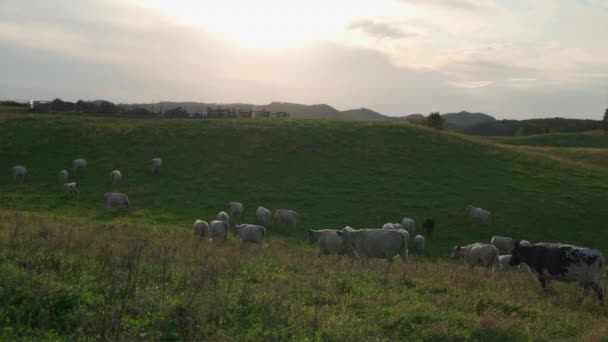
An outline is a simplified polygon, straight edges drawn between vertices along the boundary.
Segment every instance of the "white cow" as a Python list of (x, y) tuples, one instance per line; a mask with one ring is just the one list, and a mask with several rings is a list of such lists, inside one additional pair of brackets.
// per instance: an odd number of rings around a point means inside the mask
[(271, 211), (263, 207), (259, 206), (256, 211), (256, 214), (257, 222), (267, 227), (269, 226), (271, 218)]
[(274, 218), (275, 222), (279, 224), (284, 224), (282, 223), (290, 224), (295, 230), (297, 227), (297, 223), (298, 213), (294, 211), (286, 209), (277, 209), (275, 212)]
[(154, 174), (159, 174), (161, 171), (163, 166), (163, 162), (161, 158), (153, 158), (151, 161), (151, 172)]
[(467, 246), (455, 246), (452, 253), (452, 258), (464, 258), (465, 262), (471, 267), (480, 266), (490, 269), (494, 269), (499, 267), (499, 254), (498, 250), (494, 245), (479, 243), (475, 243)]
[(209, 234), (209, 225), (206, 221), (198, 219), (194, 222), (193, 226), (194, 236), (200, 240)]
[(69, 175), (68, 171), (64, 169), (59, 172), (58, 178), (59, 184), (64, 184), (68, 182), (69, 180)]
[(229, 226), (227, 222), (220, 220), (214, 220), (209, 223), (209, 239), (210, 241), (214, 239), (215, 238), (220, 238), (224, 240), (224, 241), (227, 239), (229, 230)]
[(407, 230), (410, 235), (410, 236), (414, 236), (414, 235), (416, 231), (415, 222), (413, 219), (405, 217), (404, 219), (403, 217), (401, 224), (405, 230)]
[(234, 230), (234, 235), (238, 235), (242, 242), (245, 243), (245, 242), (256, 243), (262, 248), (266, 247), (265, 239), (266, 233), (266, 228), (260, 225), (246, 224), (239, 225), (235, 225)]
[(70, 196), (79, 194), (79, 188), (77, 183), (75, 182), (69, 182), (63, 184), (63, 189), (64, 193), (66, 196)]
[(230, 217), (226, 212), (222, 211), (216, 215), (216, 220), (224, 221), (225, 222), (229, 225), (230, 223)]
[(414, 240), (415, 242), (415, 246), (417, 251), (422, 252), (425, 248), (425, 240), (424, 236), (420, 235), (416, 235)]
[(404, 273), (408, 256), (408, 237), (405, 231), (378, 229), (366, 229), (356, 230), (347, 228), (336, 232), (342, 239), (343, 244), (352, 251), (354, 257), (366, 261), (370, 258), (381, 258), (385, 259), (391, 264), (395, 255), (399, 255), (404, 265)]
[(511, 252), (515, 245), (515, 241), (512, 238), (499, 236), (493, 236), (490, 243), (496, 247), (500, 252), (509, 253)]
[(119, 183), (121, 181), (122, 177), (121, 172), (118, 170), (113, 170), (110, 174), (112, 180), (112, 184), (115, 185)]
[(485, 209), (477, 207), (475, 207), (471, 205), (467, 205), (465, 209), (474, 220), (488, 225), (491, 224), (492, 218), (491, 212)]
[[(319, 247), (319, 254), (335, 254), (342, 255), (348, 253), (348, 249), (346, 245), (342, 243), (342, 237), (337, 234), (338, 230), (328, 229), (318, 230), (308, 229), (308, 240), (309, 244), (317, 244)], [(351, 229), (353, 228), (347, 227), (344, 229)]]
[(385, 223), (382, 227), (382, 229), (393, 230), (398, 230), (405, 229), (403, 225), (398, 223)]
[(76, 170), (86, 170), (88, 166), (88, 164), (86, 160), (81, 158), (80, 159), (76, 159), (72, 161), (73, 169)]
[(513, 266), (509, 265), (512, 255), (510, 254), (506, 254), (508, 255), (500, 255), (499, 258), (500, 269), (505, 271), (514, 270), (521, 270), (528, 271), (530, 270), (526, 263), (522, 263), (516, 266)]
[(242, 219), (244, 212), (244, 208), (241, 202), (230, 202), (228, 205), (228, 211), (230, 215), (230, 217), (239, 217), (239, 219)]
[(113, 205), (116, 205), (124, 207), (127, 211), (131, 208), (130, 202), (126, 194), (114, 192), (109, 192), (105, 194), (104, 195), (105, 202), (106, 206), (106, 209), (109, 210), (111, 209)]
[(11, 175), (14, 181), (19, 181), (23, 182), (28, 175), (29, 175), (28, 171), (25, 167), (21, 165), (16, 165), (18, 166), (14, 166), (11, 170)]

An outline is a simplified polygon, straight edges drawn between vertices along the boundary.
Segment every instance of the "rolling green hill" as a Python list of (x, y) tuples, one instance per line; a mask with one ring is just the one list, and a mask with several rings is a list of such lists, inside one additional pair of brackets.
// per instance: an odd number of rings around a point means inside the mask
[[(461, 339), (496, 340), (597, 339), (608, 334), (604, 310), (591, 299), (576, 307), (576, 286), (556, 283), (553, 295), (540, 296), (537, 284), (526, 274), (469, 270), (460, 262), (446, 261), (453, 245), (489, 240), (493, 234), (538, 241), (557, 241), (585, 245), (608, 251), (607, 219), (608, 171), (570, 158), (552, 158), (518, 146), (505, 146), (490, 140), (437, 131), (405, 123), (315, 120), (209, 120), (117, 119), (67, 115), (18, 114), (0, 114), (0, 168), (6, 171), (0, 179), (0, 273), (0, 298), (7, 308), (0, 313), (0, 337), (10, 340), (18, 337), (66, 339), (66, 335), (121, 339), (313, 340)], [(304, 241), (307, 228), (374, 227), (409, 216), (419, 223), (430, 214), (439, 224), (424, 256), (412, 252), (407, 279), (400, 282), (399, 261), (385, 274), (385, 261), (378, 260), (362, 266), (337, 257), (320, 258)], [(210, 219), (232, 199), (244, 202), (247, 221), (252, 221), (257, 206), (298, 210), (301, 218), (297, 232), (278, 225), (270, 225), (267, 250), (244, 249), (233, 239), (221, 247), (193, 241), (190, 229), (195, 218)], [(116, 190), (128, 194), (134, 207), (128, 214), (103, 210), (103, 193)], [(65, 199), (57, 183), (57, 172), (66, 167), (82, 189), (78, 198)], [(493, 211), (492, 226), (474, 225), (463, 211), (466, 204), (475, 204)], [(22, 184), (16, 184), (7, 176), (11, 165), (26, 165), (32, 177)], [(152, 157), (163, 157), (165, 168), (160, 176), (150, 175), (148, 164)], [(87, 158), (89, 170), (75, 174), (71, 170), (72, 159)], [(112, 187), (109, 174), (115, 167), (123, 171), (123, 183)]]
[(555, 133), (534, 135), (517, 137), (504, 137), (494, 138), (501, 143), (515, 145), (540, 146), (563, 147), (605, 148), (608, 148), (608, 134), (601, 131), (590, 131), (582, 133)]

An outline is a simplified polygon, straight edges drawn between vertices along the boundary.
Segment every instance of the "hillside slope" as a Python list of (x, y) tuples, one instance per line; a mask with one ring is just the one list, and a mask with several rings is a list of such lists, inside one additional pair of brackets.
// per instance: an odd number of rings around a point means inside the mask
[[(316, 120), (135, 120), (53, 115), (0, 115), (0, 169), (24, 163), (33, 175), (24, 184), (14, 184), (6, 174), (0, 181), (0, 340), (64, 340), (68, 339), (125, 340), (484, 340), (599, 340), (608, 334), (605, 318), (608, 313), (593, 297), (577, 304), (578, 287), (553, 281), (551, 294), (541, 296), (537, 282), (526, 272), (490, 272), (484, 269), (470, 269), (460, 260), (447, 260), (453, 245), (488, 240), (494, 234), (539, 241), (559, 241), (587, 245), (606, 250), (605, 211), (608, 175), (605, 169), (590, 168), (571, 159), (549, 158), (525, 147), (499, 145), (490, 140), (431, 130), (414, 125), (392, 123)], [(399, 259), (389, 269), (383, 259), (359, 265), (339, 256), (319, 256), (316, 247), (305, 244), (306, 228), (373, 227), (408, 216), (420, 222), (431, 213), (439, 222), (434, 239), (428, 239), (424, 254), (411, 249), (405, 277)], [(235, 238), (213, 243), (193, 238), (191, 229), (194, 218), (210, 219), (232, 199), (245, 203), (247, 221), (252, 221), (258, 204), (272, 209), (285, 207), (297, 210), (302, 218), (297, 231), (272, 223), (268, 229), (267, 249), (243, 245)], [(57, 172), (82, 156), (89, 161), (90, 169), (72, 176), (82, 186), (80, 196), (66, 200), (57, 183)], [(134, 207), (128, 214), (104, 211), (102, 197), (108, 190), (128, 193)], [(492, 226), (475, 226), (465, 215), (464, 206), (470, 202), (493, 210)], [(166, 166), (161, 176), (150, 175), (147, 162), (155, 156), (163, 157)], [(123, 173), (123, 183), (112, 187), (109, 172), (118, 167)]]
[[(8, 176), (0, 178), (0, 194), (11, 199), (13, 209), (46, 212), (67, 216), (82, 216), (103, 222), (134, 222), (158, 226), (189, 227), (195, 218), (210, 219), (231, 200), (243, 201), (250, 221), (258, 204), (270, 208), (291, 208), (301, 213), (301, 230), (311, 227), (373, 227), (408, 216), (420, 222), (430, 214), (440, 222), (439, 235), (430, 248), (436, 256), (445, 256), (453, 244), (486, 239), (495, 234), (535, 240), (564, 241), (608, 249), (608, 241), (601, 223), (608, 221), (608, 212), (604, 208), (608, 186), (608, 174), (539, 156), (413, 125), (378, 122), (358, 122), (291, 120), (134, 120), (52, 115), (16, 115), (1, 118), (0, 127), (0, 166), (8, 172), (12, 165), (22, 164), (30, 169), (33, 177), (24, 184), (14, 184)], [(81, 195), (75, 199), (64, 199), (56, 183), (57, 171), (69, 167), (74, 158), (87, 158), (91, 169), (73, 177), (81, 185)], [(110, 190), (128, 193), (133, 205), (133, 211), (123, 217), (106, 213), (102, 206), (102, 195)], [(470, 203), (487, 208), (495, 214), (492, 229), (471, 225), (463, 209)], [(148, 169), (148, 161), (157, 155), (164, 159), (166, 167), (161, 177), (152, 176)], [(123, 183), (111, 186), (109, 174), (116, 167), (123, 172)]]

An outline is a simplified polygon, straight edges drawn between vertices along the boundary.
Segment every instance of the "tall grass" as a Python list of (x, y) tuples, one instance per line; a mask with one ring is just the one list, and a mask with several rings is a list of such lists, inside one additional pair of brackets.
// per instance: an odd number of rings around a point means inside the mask
[(128, 225), (98, 224), (23, 213), (1, 212), (0, 217), (0, 297), (2, 304), (0, 315), (1, 339), (12, 340), (19, 338), (39, 339), (150, 340), (401, 340), (544, 340), (567, 339), (595, 340), (607, 335), (606, 312), (590, 297), (580, 307), (576, 306), (577, 288), (571, 284), (553, 284), (555, 294), (543, 295), (529, 274), (514, 272), (501, 273), (467, 268), (459, 262), (430, 260), (413, 254), (407, 277), (402, 281), (399, 265), (394, 265), (388, 272), (384, 261), (378, 260), (362, 265), (340, 257), (320, 257), (315, 249), (286, 237), (271, 237), (268, 249), (244, 245), (233, 239), (225, 243), (212, 243), (196, 240), (188, 230), (142, 228)]

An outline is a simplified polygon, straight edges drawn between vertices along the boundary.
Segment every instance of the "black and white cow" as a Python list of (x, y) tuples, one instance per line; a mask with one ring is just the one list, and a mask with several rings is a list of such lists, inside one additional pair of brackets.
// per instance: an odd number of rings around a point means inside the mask
[(546, 290), (546, 281), (551, 280), (556, 280), (576, 282), (583, 288), (583, 295), (579, 299), (580, 302), (589, 292), (589, 288), (594, 289), (602, 305), (605, 291), (602, 279), (605, 262), (603, 254), (599, 251), (594, 249), (565, 244), (555, 243), (539, 243), (529, 246), (524, 245), (517, 241), (512, 251), (512, 255), (509, 265), (515, 266), (525, 262), (530, 268), (530, 272), (537, 277), (543, 290)]

